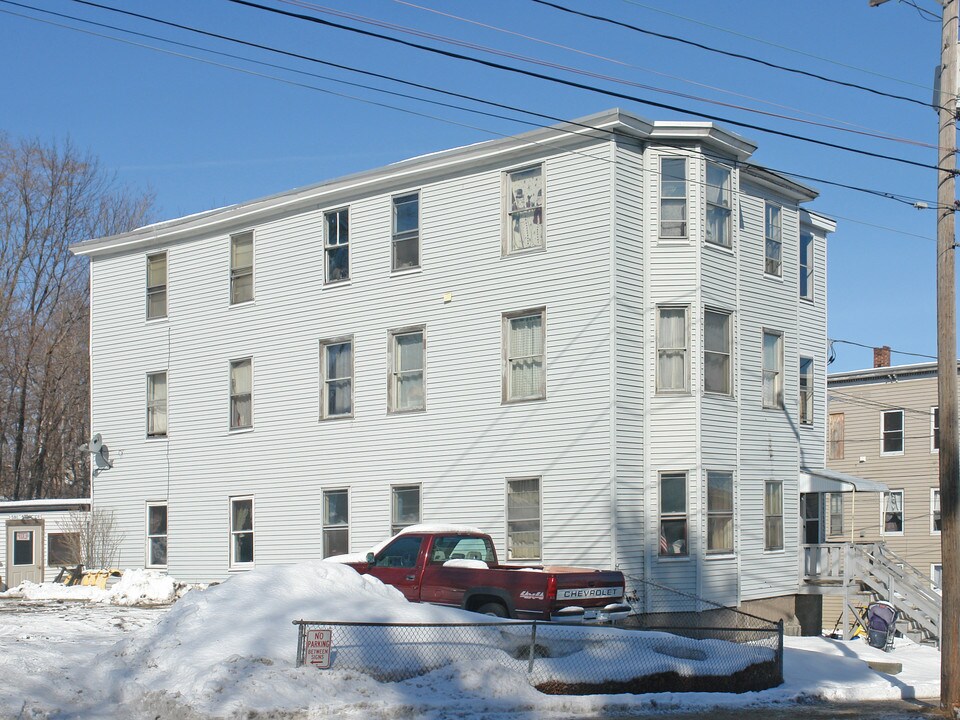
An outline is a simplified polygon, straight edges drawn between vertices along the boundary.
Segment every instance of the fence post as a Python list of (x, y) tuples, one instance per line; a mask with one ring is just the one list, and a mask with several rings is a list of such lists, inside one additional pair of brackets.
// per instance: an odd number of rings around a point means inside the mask
[(299, 621), (298, 626), (298, 637), (297, 650), (296, 667), (301, 667), (303, 663), (305, 654), (305, 627), (303, 623)]
[(532, 624), (531, 639), (529, 651), (528, 674), (532, 674), (534, 662), (537, 630), (537, 621), (534, 620)]
[(782, 618), (777, 621), (778, 634), (777, 667), (779, 684), (783, 684), (784, 680), (784, 622)]

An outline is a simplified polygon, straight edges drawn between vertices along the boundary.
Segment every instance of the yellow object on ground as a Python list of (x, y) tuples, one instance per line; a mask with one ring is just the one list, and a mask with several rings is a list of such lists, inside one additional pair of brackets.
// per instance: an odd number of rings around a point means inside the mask
[(83, 586), (90, 586), (97, 587), (101, 589), (106, 589), (108, 578), (112, 576), (121, 576), (121, 570), (115, 569), (110, 570), (88, 571), (84, 573), (80, 584)]

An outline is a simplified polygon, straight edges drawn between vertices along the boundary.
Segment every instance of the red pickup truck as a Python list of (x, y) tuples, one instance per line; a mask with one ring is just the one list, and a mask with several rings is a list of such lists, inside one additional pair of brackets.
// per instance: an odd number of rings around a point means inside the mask
[(369, 574), (398, 589), (411, 601), (453, 606), (489, 615), (519, 619), (601, 623), (622, 620), (630, 613), (630, 607), (624, 603), (625, 577), (618, 571), (604, 571), (585, 568), (503, 565), (498, 563), (495, 547), (490, 535), (468, 528), (432, 528), (425, 526), (413, 526), (396, 535), (378, 550), (367, 554), (365, 562), (350, 563), (360, 574)]

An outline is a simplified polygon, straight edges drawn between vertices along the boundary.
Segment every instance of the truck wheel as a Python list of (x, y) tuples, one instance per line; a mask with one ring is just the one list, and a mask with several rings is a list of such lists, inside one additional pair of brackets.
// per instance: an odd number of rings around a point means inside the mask
[(476, 611), (481, 614), (503, 618), (508, 618), (509, 616), (507, 609), (504, 605), (498, 602), (489, 602), (480, 606)]

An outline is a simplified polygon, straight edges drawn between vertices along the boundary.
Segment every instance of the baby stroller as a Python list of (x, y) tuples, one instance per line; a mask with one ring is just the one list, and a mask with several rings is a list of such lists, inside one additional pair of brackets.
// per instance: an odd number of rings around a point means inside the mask
[(869, 645), (889, 652), (893, 646), (899, 612), (893, 605), (885, 601), (877, 601), (869, 604), (866, 613), (867, 640)]

